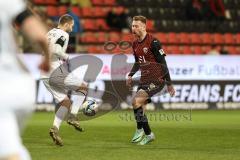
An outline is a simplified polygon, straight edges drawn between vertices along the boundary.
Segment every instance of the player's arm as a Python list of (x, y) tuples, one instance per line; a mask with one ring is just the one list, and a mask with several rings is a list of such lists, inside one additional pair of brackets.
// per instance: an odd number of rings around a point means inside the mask
[(139, 66), (138, 59), (135, 55), (134, 53), (135, 62), (129, 74), (127, 75), (131, 77), (139, 70)]
[(165, 58), (166, 55), (165, 54), (163, 50), (159, 41), (155, 39), (156, 40), (153, 40), (151, 44), (152, 52), (153, 53), (155, 57), (157, 62), (165, 66), (166, 72), (166, 74), (164, 78), (166, 79), (167, 83), (167, 89), (170, 95), (173, 96), (175, 95), (175, 90), (172, 84), (170, 75), (167, 64)]
[(156, 38), (155, 40), (153, 40), (151, 44), (152, 52), (157, 62), (165, 66), (164, 70), (165, 68), (166, 70), (166, 75), (163, 77), (166, 79), (167, 83), (167, 85), (171, 85), (172, 84), (171, 79), (168, 68), (165, 58), (166, 55), (163, 50), (160, 43)]
[(40, 21), (40, 20), (35, 17), (29, 10), (25, 10), (22, 12), (16, 17), (15, 22), (28, 37), (33, 41), (38, 43), (44, 52), (44, 58), (40, 65), (40, 69), (44, 70), (45, 71), (49, 71), (50, 65), (49, 63), (50, 59), (50, 55), (48, 47), (47, 40), (45, 36), (47, 32), (46, 28), (44, 26)]
[(69, 55), (64, 52), (63, 47), (66, 42), (66, 38), (65, 40), (63, 36), (59, 37), (61, 38), (58, 38), (53, 47), (52, 52), (53, 54), (57, 55), (60, 59), (67, 60), (69, 57)]
[(139, 65), (137, 56), (135, 54), (134, 52), (134, 54), (135, 62), (129, 74), (128, 73), (128, 78), (126, 82), (126, 85), (129, 87), (131, 87), (132, 81), (132, 76), (138, 71), (140, 66)]

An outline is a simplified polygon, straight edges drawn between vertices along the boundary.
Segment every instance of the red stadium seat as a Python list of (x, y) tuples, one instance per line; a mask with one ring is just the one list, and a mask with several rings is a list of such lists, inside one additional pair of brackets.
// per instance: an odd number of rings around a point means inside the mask
[(230, 54), (235, 55), (233, 54), (238, 54), (236, 48), (236, 46), (227, 46), (227, 50), (229, 53)]
[(117, 5), (116, 4), (116, 0), (104, 0), (104, 5), (111, 6)]
[(91, 45), (87, 46), (87, 52), (90, 53), (104, 53), (103, 48), (103, 46), (99, 45), (101, 46), (97, 45)]
[(83, 22), (83, 28), (86, 30), (93, 30), (91, 31), (95, 30), (94, 31), (98, 30), (98, 29), (96, 25), (95, 20), (89, 19), (84, 19)]
[(212, 39), (210, 34), (208, 33), (204, 33), (200, 35), (201, 37), (202, 43), (205, 44), (212, 44)]
[(146, 25), (148, 31), (155, 31), (154, 25), (154, 21), (152, 20), (147, 20), (147, 25), (146, 23), (147, 27)]
[(121, 41), (125, 41), (132, 42), (134, 39), (132, 34), (122, 34)]
[(120, 14), (124, 12), (125, 8), (121, 6), (117, 6), (119, 7), (113, 7), (115, 8), (115, 12), (116, 14)]
[(81, 37), (81, 43), (97, 43), (97, 39), (94, 33), (90, 32), (85, 32), (87, 33), (83, 33)]
[(197, 33), (190, 33), (189, 36), (190, 42), (193, 44), (200, 44), (201, 42), (201, 38), (199, 34)]
[(169, 46), (168, 47), (169, 54), (180, 54), (179, 46), (173, 45)]
[(225, 33), (224, 36), (224, 43), (229, 44), (235, 44), (234, 38), (233, 34), (229, 33)]
[(204, 46), (203, 45), (202, 50), (204, 54), (208, 53), (211, 49), (211, 46), (206, 45), (208, 46)]
[(94, 13), (91, 7), (83, 7), (85, 8), (81, 8), (82, 16), (82, 17), (86, 18), (87, 17), (94, 17)]
[(162, 43), (168, 43), (167, 35), (165, 33), (159, 32), (155, 34), (156, 38)]
[(219, 33), (215, 33), (212, 35), (213, 43), (218, 44), (223, 44), (224, 43), (223, 36), (223, 35)]
[(106, 17), (108, 10), (107, 8), (101, 7), (94, 7), (93, 9), (93, 13), (92, 13), (94, 17), (102, 17), (100, 18)]
[(57, 7), (53, 6), (47, 6), (47, 15), (51, 17), (58, 16), (59, 14), (58, 15), (58, 11)]
[(107, 32), (98, 32), (96, 36), (97, 36), (97, 42), (100, 43), (106, 43), (108, 40), (106, 33)]
[(172, 32), (171, 31), (168, 35), (168, 43), (178, 43), (178, 39), (177, 38), (176, 33)]
[(81, 14), (80, 10), (78, 6), (72, 6), (71, 8), (72, 12), (78, 16), (79, 18), (81, 15)]
[(58, 10), (59, 15), (63, 15), (67, 13), (67, 7), (65, 6), (60, 6), (59, 5)]
[(97, 19), (96, 22), (96, 27), (100, 30), (106, 30), (104, 31), (110, 30), (109, 26), (107, 25), (105, 19)]
[(182, 54), (192, 54), (192, 50), (191, 50), (190, 46), (180, 46), (180, 50)]
[(236, 42), (239, 46), (240, 44), (240, 34), (239, 32), (236, 36)]
[(180, 33), (177, 35), (177, 36), (179, 40), (179, 43), (188, 44), (190, 43), (189, 37), (187, 33), (182, 33), (184, 32)]
[(174, 32), (170, 32), (169, 34), (168, 32), (168, 43), (179, 43), (177, 35), (178, 34)]
[(198, 55), (199, 53), (200, 55), (203, 54), (202, 46), (192, 46), (192, 51), (193, 53)]
[(104, 4), (104, 0), (92, 0), (92, 5), (95, 6), (103, 5)]
[(109, 35), (109, 41), (114, 42), (120, 42), (121, 38), (119, 33), (117, 32), (110, 32)]

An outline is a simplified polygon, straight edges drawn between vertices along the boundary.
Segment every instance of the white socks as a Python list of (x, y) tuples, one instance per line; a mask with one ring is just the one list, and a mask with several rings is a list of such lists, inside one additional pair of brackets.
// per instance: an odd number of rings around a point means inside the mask
[(62, 122), (65, 118), (68, 113), (68, 109), (66, 107), (62, 106), (60, 106), (55, 115), (54, 121), (53, 124), (55, 126), (59, 129)]
[(86, 96), (84, 96), (86, 95), (80, 92), (79, 91), (77, 95), (72, 95), (72, 100), (73, 102), (71, 106), (71, 110), (70, 113), (76, 115), (78, 112), (85, 99)]

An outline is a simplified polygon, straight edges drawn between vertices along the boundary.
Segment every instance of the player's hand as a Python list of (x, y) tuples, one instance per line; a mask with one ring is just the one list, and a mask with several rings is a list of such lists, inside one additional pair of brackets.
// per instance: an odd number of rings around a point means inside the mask
[(47, 58), (43, 58), (43, 59), (39, 66), (39, 69), (45, 72), (49, 72), (50, 68), (50, 60)]
[(128, 78), (126, 82), (126, 85), (130, 88), (132, 84), (132, 77), (130, 76), (128, 76)]
[(168, 85), (167, 88), (168, 92), (172, 98), (175, 94), (175, 90), (173, 86), (172, 85)]

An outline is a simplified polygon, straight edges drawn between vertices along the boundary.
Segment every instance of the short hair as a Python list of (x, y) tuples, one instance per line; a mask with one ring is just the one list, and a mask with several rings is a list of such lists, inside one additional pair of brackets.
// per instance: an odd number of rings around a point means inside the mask
[(146, 17), (139, 15), (140, 16), (135, 16), (133, 17), (133, 21), (140, 21), (145, 24), (146, 24), (147, 19), (146, 18)]
[(59, 20), (59, 24), (64, 25), (65, 23), (69, 23), (69, 22), (73, 21), (73, 17), (67, 14), (63, 15), (62, 15)]

